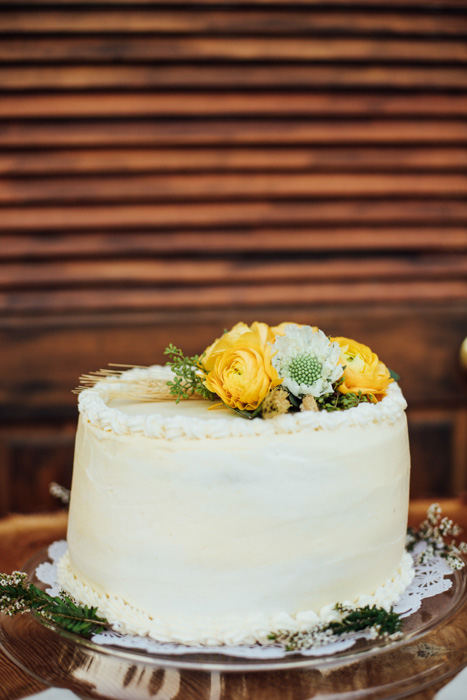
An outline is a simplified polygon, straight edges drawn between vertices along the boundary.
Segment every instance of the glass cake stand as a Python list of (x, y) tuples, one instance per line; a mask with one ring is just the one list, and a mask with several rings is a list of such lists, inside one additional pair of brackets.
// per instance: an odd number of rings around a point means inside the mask
[[(461, 670), (467, 663), (467, 572), (463, 569), (452, 574), (453, 585), (448, 591), (424, 600), (420, 609), (404, 620), (403, 638), (390, 642), (360, 640), (350, 649), (326, 656), (306, 657), (293, 652), (281, 659), (250, 659), (214, 653), (152, 654), (143, 651), (98, 644), (62, 630), (30, 613), (12, 617), (0, 616), (0, 645), (9, 658), (36, 679), (51, 686), (68, 688), (82, 698), (145, 700), (152, 698), (167, 700), (307, 700), (315, 696), (328, 700), (367, 700), (401, 698), (439, 683)], [(47, 551), (43, 550), (27, 562), (24, 569), (33, 583), (43, 589), (47, 586), (36, 579), (35, 572), (38, 565), (48, 560)]]

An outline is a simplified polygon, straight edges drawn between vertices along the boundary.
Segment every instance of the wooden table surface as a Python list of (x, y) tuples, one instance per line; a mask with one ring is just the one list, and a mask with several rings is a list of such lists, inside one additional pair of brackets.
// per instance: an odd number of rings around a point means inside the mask
[[(0, 521), (0, 572), (8, 572), (20, 568), (29, 557), (54, 540), (63, 538), (66, 530), (67, 512), (61, 511), (53, 514), (29, 515), (12, 515)], [(46, 686), (33, 679), (21, 670), (0, 651), (0, 700), (18, 700), (32, 694), (45, 690)], [(255, 682), (256, 690), (247, 692), (235, 693), (235, 698), (258, 698), (258, 700), (281, 700), (303, 698), (303, 671), (291, 671), (286, 673), (286, 680), (277, 675), (278, 683), (269, 687), (268, 696), (264, 695), (264, 686)], [(178, 693), (170, 694), (171, 700), (199, 700), (212, 697), (211, 691), (207, 692), (195, 673), (184, 672), (190, 682), (183, 686), (183, 695)], [(440, 501), (444, 511), (467, 530), (467, 505), (459, 500)], [(409, 520), (410, 524), (417, 524), (424, 517), (429, 501), (417, 501), (411, 503)], [(435, 694), (444, 683), (436, 683), (429, 688), (411, 695), (411, 700), (432, 700)], [(230, 696), (220, 692), (215, 696), (221, 700), (230, 700)], [(249, 679), (260, 674), (248, 674)], [(219, 688), (222, 688), (222, 676), (219, 680)], [(286, 690), (283, 682), (287, 684)]]

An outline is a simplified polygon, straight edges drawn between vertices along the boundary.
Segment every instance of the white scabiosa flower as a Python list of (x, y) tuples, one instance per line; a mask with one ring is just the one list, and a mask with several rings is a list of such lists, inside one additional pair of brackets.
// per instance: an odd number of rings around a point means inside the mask
[(342, 376), (343, 370), (339, 363), (340, 347), (337, 342), (331, 342), (321, 330), (314, 331), (310, 326), (302, 326), (288, 325), (284, 328), (285, 335), (277, 336), (272, 346), (273, 352), (272, 363), (279, 375), (283, 380), (281, 386), (297, 397), (309, 395), (316, 397), (332, 392), (332, 384)]

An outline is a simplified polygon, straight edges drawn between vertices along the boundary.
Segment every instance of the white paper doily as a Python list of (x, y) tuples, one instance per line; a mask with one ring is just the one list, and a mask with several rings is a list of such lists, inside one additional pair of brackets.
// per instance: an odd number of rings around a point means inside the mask
[[(286, 656), (291, 652), (286, 652), (283, 647), (273, 644), (266, 646), (239, 646), (199, 647), (168, 643), (160, 643), (146, 637), (126, 635), (111, 631), (92, 636), (92, 641), (97, 644), (118, 646), (123, 648), (141, 650), (154, 654), (180, 655), (185, 654), (222, 654), (251, 659), (278, 659)], [(437, 557), (427, 562), (415, 565), (415, 578), (392, 609), (404, 618), (410, 616), (420, 608), (423, 600), (437, 595), (451, 589), (452, 581), (445, 577), (453, 573), (443, 558)], [(39, 580), (49, 586), (46, 590), (48, 594), (56, 596), (62, 590), (58, 582), (57, 563), (67, 550), (67, 541), (58, 541), (49, 546), (48, 555), (51, 561), (40, 564), (36, 570), (36, 575)], [(320, 656), (334, 654), (352, 647), (358, 639), (372, 639), (372, 634), (367, 631), (343, 636), (337, 641), (324, 646), (292, 652), (308, 656)], [(413, 551), (414, 559), (424, 548), (424, 543), (418, 543)]]

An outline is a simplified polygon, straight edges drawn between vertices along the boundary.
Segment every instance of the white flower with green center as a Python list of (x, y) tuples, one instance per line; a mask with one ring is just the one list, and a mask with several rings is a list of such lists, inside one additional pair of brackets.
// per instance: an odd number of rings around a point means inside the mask
[(310, 395), (316, 398), (333, 391), (333, 383), (342, 376), (343, 368), (339, 363), (340, 347), (337, 342), (330, 342), (327, 336), (320, 330), (315, 331), (309, 326), (298, 327), (294, 325), (287, 325), (284, 329), (285, 335), (277, 336), (273, 345), (273, 352), (272, 363), (283, 381), (281, 385), (296, 397)]

